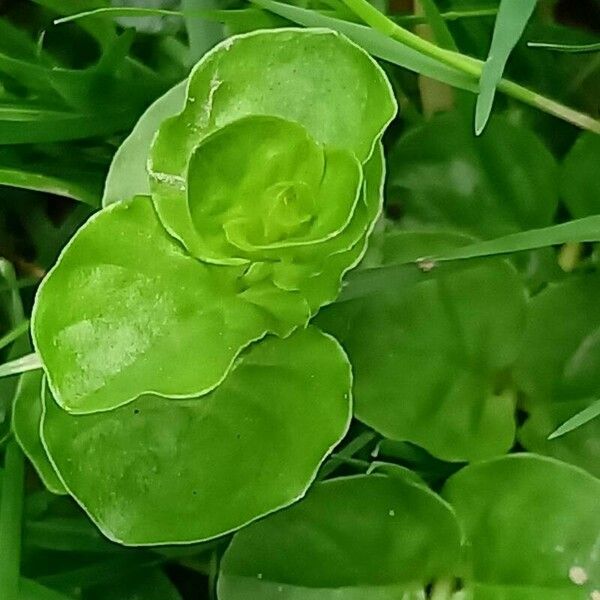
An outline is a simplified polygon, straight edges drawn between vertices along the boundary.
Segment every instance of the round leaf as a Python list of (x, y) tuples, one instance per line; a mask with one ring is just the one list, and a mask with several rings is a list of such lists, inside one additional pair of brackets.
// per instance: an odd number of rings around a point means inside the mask
[(276, 116), (302, 124), (314, 139), (323, 144), (351, 151), (362, 163), (370, 156), (376, 142), (396, 113), (397, 108), (392, 89), (381, 67), (361, 48), (338, 33), (324, 29), (309, 29), (281, 28), (276, 30), (261, 30), (229, 38), (207, 53), (195, 67), (189, 79), (185, 109), (181, 114), (163, 123), (153, 147), (151, 162), (151, 173), (157, 182), (173, 183), (172, 176), (183, 176), (189, 157), (199, 141), (211, 131), (248, 115), (265, 115)]
[(561, 424), (600, 398), (600, 305), (590, 300), (600, 295), (600, 275), (586, 274), (549, 286), (530, 301), (522, 351), (516, 364), (514, 378), (526, 395), (525, 404), (531, 415), (520, 432), (521, 443), (529, 450), (550, 455), (576, 464), (600, 476), (600, 424), (597, 419), (557, 439), (547, 440), (548, 436)]
[(526, 128), (514, 125), (502, 118), (492, 118), (481, 137), (473, 136), (471, 124), (455, 111), (434, 118), (400, 138), (389, 159), (389, 188), (401, 200), (406, 226), (443, 226), (483, 238), (492, 238), (522, 230), (550, 225), (558, 203), (557, 167), (553, 156), (533, 132)]
[[(525, 312), (525, 293), (518, 274), (504, 260), (486, 259), (465, 264), (461, 270), (437, 275), (399, 290), (394, 287), (359, 299), (335, 305), (319, 314), (318, 323), (341, 341), (350, 356), (355, 376), (355, 413), (358, 418), (388, 438), (413, 442), (423, 447), (436, 457), (452, 461), (475, 460), (506, 452), (512, 445), (515, 433), (513, 392), (504, 380), (504, 373), (518, 355)], [(383, 266), (412, 260), (468, 243), (469, 239), (452, 234), (438, 234), (397, 232), (386, 236), (381, 249)]]
[(598, 158), (600, 154), (600, 136), (591, 132), (581, 134), (565, 158), (561, 168), (560, 190), (564, 201), (574, 218), (580, 218), (600, 213), (600, 179), (598, 175)]
[(55, 494), (66, 494), (66, 491), (55, 470), (48, 458), (40, 437), (40, 430), (42, 415), (42, 394), (43, 376), (41, 370), (27, 372), (21, 375), (13, 405), (12, 426), (15, 437), (26, 455), (32, 463), (41, 479), (48, 489)]
[(460, 553), (460, 532), (452, 511), (434, 492), (399, 478), (371, 475), (330, 480), (316, 485), (302, 502), (252, 525), (236, 534), (222, 560), (218, 588), (219, 600), (297, 600), (387, 600), (424, 598), (424, 587), (434, 579), (447, 577), (454, 572)]
[[(280, 319), (289, 318), (292, 323), (286, 332), (258, 305), (246, 299), (239, 285), (239, 268), (210, 266), (189, 257), (162, 228), (148, 198), (139, 197), (128, 203), (113, 204), (91, 218), (72, 239), (38, 291), (32, 319), (34, 344), (47, 372), (50, 387), (60, 406), (73, 413), (86, 413), (118, 407), (145, 393), (155, 393), (170, 397), (192, 397), (209, 391), (223, 380), (240, 350), (270, 330), (287, 333), (309, 315), (305, 303), (290, 292), (279, 305)], [(196, 360), (180, 360), (185, 356)]]
[(46, 397), (42, 431), (45, 447), (66, 487), (108, 538), (129, 545), (194, 542), (228, 533), (265, 514), (281, 508), (303, 496), (323, 459), (344, 435), (349, 423), (351, 374), (348, 362), (337, 342), (314, 328), (298, 331), (285, 340), (271, 337), (251, 347), (238, 361), (224, 382), (213, 392), (199, 399), (171, 400), (147, 395), (124, 407), (107, 412), (81, 416), (71, 416)]
[(463, 576), (470, 597), (474, 600), (509, 598), (513, 600), (594, 600), (600, 591), (600, 511), (600, 481), (579, 469), (554, 460), (533, 455), (511, 455), (487, 462), (469, 466), (451, 477), (444, 488), (444, 495), (454, 508), (465, 535), (469, 566)]

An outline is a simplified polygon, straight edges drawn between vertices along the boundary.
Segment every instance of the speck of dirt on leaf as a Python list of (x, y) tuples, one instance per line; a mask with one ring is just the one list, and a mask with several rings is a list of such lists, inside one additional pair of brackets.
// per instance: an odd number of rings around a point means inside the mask
[(595, 590), (591, 592), (590, 596), (590, 600), (600, 600), (600, 590)]
[(578, 566), (572, 566), (569, 570), (569, 579), (577, 585), (583, 585), (587, 582), (588, 578), (588, 574), (582, 567)]
[(388, 511), (390, 512), (388, 513), (390, 517), (394, 517), (396, 513), (394, 512), (396, 511), (392, 509)]
[(437, 262), (431, 259), (425, 258), (420, 258), (416, 260), (417, 269), (418, 267), (422, 272), (427, 273), (431, 271), (437, 267)]
[(263, 579), (263, 575), (262, 573), (258, 573), (257, 576), (258, 579), (261, 580)]

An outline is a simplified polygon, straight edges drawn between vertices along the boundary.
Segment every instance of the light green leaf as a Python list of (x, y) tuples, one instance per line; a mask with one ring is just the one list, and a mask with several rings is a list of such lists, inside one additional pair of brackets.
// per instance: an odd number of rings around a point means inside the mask
[(596, 419), (558, 439), (548, 440), (548, 436), (560, 425), (596, 402), (600, 394), (600, 306), (592, 300), (600, 295), (600, 275), (590, 274), (571, 278), (561, 283), (550, 286), (531, 300), (522, 350), (514, 372), (515, 381), (525, 394), (525, 407), (531, 415), (518, 436), (526, 449), (560, 458), (587, 469), (600, 476), (600, 424)]
[[(446, 273), (433, 271), (429, 279), (400, 287), (396, 285), (365, 298), (334, 305), (318, 314), (317, 323), (339, 339), (350, 356), (355, 376), (355, 415), (387, 438), (410, 441), (423, 447), (436, 457), (452, 461), (475, 460), (506, 452), (513, 444), (515, 429), (514, 416), (515, 400), (513, 391), (503, 380), (503, 373), (515, 359), (518, 353), (525, 313), (525, 291), (517, 273), (505, 261), (490, 260), (473, 263), (460, 271)], [(467, 243), (469, 239), (455, 234), (399, 233), (386, 235), (381, 249), (383, 266), (413, 260), (430, 252)]]
[(435, 579), (448, 577), (456, 569), (460, 553), (460, 533), (453, 513), (445, 503), (431, 491), (398, 478), (372, 475), (335, 479), (316, 485), (302, 502), (252, 525), (237, 533), (222, 560), (218, 588), (219, 600), (331, 600), (341, 598), (345, 600), (417, 600), (425, 598), (425, 586)]
[(42, 481), (50, 491), (56, 494), (66, 494), (66, 491), (49, 460), (41, 442), (40, 429), (42, 414), (42, 387), (43, 375), (41, 371), (34, 371), (21, 375), (13, 404), (12, 425), (14, 434), (27, 458), (31, 461)]
[(496, 19), (493, 36), (488, 56), (481, 75), (479, 93), (477, 99), (475, 121), (475, 135), (480, 135), (483, 131), (490, 116), (497, 86), (501, 80), (509, 55), (521, 37), (528, 22), (537, 4), (537, 0), (501, 0), (499, 9)]
[(337, 342), (314, 328), (298, 331), (285, 340), (269, 338), (251, 347), (238, 361), (224, 382), (213, 392), (199, 399), (171, 400), (147, 395), (126, 406), (107, 412), (83, 416), (70, 416), (47, 397), (42, 432), (45, 447), (67, 488), (108, 538), (130, 545), (194, 542), (222, 535), (301, 498), (315, 476), (321, 461), (342, 438), (349, 424), (351, 375), (350, 366)]
[(292, 263), (305, 246), (314, 246), (340, 236), (350, 223), (361, 193), (362, 171), (360, 163), (349, 153), (324, 147), (316, 143), (301, 125), (275, 117), (251, 116), (228, 124), (203, 139), (193, 152), (188, 167), (187, 210), (174, 212), (163, 208), (160, 194), (154, 200), (166, 228), (177, 233), (191, 253), (207, 263), (232, 264), (286, 259)]
[(518, 454), (466, 467), (450, 478), (445, 487), (443, 495), (454, 508), (465, 535), (467, 562), (463, 578), (468, 598), (476, 600), (508, 598), (515, 600), (589, 600), (600, 587), (600, 562), (597, 555), (600, 526), (600, 481), (581, 470), (554, 460), (533, 455)]
[(102, 202), (103, 206), (129, 199), (136, 195), (145, 195), (150, 194), (150, 186), (146, 167), (152, 141), (162, 121), (180, 112), (184, 104), (186, 81), (176, 85), (153, 103), (140, 118), (136, 125), (114, 155), (106, 180)]
[(150, 163), (153, 193), (162, 197), (163, 202), (178, 202), (186, 190), (185, 174), (190, 156), (200, 140), (216, 129), (248, 115), (276, 116), (300, 123), (318, 143), (350, 151), (362, 162), (370, 156), (378, 139), (395, 115), (397, 108), (390, 85), (383, 71), (367, 53), (341, 35), (329, 30), (276, 29), (249, 33), (229, 38), (204, 56), (190, 75), (185, 109), (181, 114), (163, 123), (153, 146)]
[[(600, 156), (600, 136), (592, 133), (585, 133), (580, 135), (562, 163), (560, 174), (560, 187), (562, 198), (572, 215), (576, 218), (598, 215), (600, 211), (600, 177), (598, 177), (598, 160)], [(598, 227), (598, 237), (600, 238), (600, 223)]]
[[(138, 197), (131, 202), (114, 204), (93, 216), (72, 239), (39, 289), (32, 317), (32, 336), (48, 376), (49, 385), (59, 404), (70, 412), (85, 413), (114, 408), (150, 392), (170, 397), (192, 397), (208, 392), (223, 380), (240, 350), (272, 329), (280, 330), (281, 325), (255, 303), (246, 300), (239, 281), (240, 269), (233, 267), (212, 267), (189, 257), (162, 228), (148, 198)], [(279, 306), (281, 320), (290, 313), (295, 326), (303, 309), (301, 299), (295, 303), (296, 295), (289, 293), (285, 305)], [(195, 362), (173, 359), (184, 355), (198, 357)]]

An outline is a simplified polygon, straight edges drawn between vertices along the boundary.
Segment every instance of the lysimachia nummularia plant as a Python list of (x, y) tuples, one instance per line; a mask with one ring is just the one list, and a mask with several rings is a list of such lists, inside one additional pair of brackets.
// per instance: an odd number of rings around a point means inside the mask
[[(189, 542), (218, 537), (303, 496), (324, 457), (343, 436), (350, 421), (351, 369), (339, 343), (308, 323), (321, 307), (336, 300), (344, 273), (359, 263), (381, 207), (384, 170), (381, 136), (397, 111), (387, 76), (368, 54), (339, 34), (326, 30), (278, 29), (233, 37), (209, 52), (192, 71), (185, 88), (179, 85), (150, 109), (135, 129), (141, 134), (122, 148), (107, 183), (108, 205), (90, 219), (72, 239), (39, 290), (33, 316), (33, 340), (44, 367), (43, 410), (29, 410), (41, 420), (43, 449), (32, 441), (28, 453), (56, 490), (71, 493), (108, 537), (129, 544)], [(35, 423), (21, 427), (24, 447)], [(147, 158), (147, 179), (139, 174)]]

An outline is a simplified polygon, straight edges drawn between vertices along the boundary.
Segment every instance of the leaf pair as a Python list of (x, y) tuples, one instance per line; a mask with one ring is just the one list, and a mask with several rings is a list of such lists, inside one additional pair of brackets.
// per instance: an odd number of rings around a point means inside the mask
[(439, 496), (414, 479), (413, 473), (389, 469), (390, 476), (372, 475), (336, 479), (316, 485), (301, 503), (252, 525), (236, 534), (222, 560), (218, 591), (220, 600), (265, 599), (333, 600), (341, 597), (353, 600), (391, 600), (395, 598), (425, 599), (427, 585), (432, 584), (432, 598), (562, 598), (575, 599), (594, 598), (600, 584), (600, 572), (596, 555), (599, 520), (597, 506), (600, 495), (600, 482), (577, 468), (534, 455), (513, 455), (469, 466), (449, 478)]

